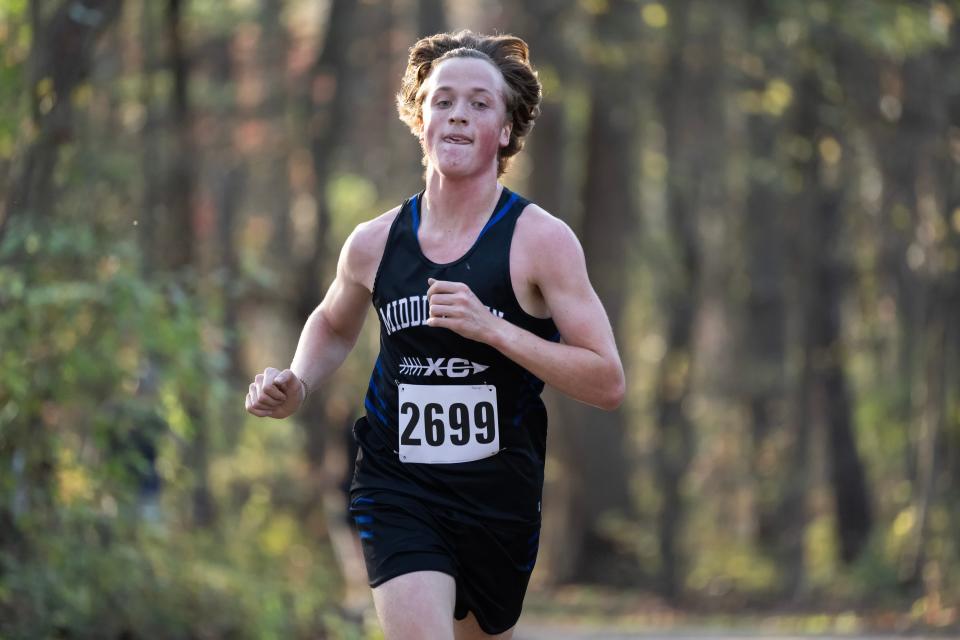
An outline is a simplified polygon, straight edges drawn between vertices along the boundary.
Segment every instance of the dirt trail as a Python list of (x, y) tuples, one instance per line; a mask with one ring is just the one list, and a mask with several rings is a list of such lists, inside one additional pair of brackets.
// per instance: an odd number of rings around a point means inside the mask
[[(629, 640), (633, 639), (650, 640), (819, 640), (889, 640), (893, 638), (908, 636), (886, 635), (833, 635), (773, 634), (761, 631), (720, 631), (708, 629), (686, 629), (663, 631), (631, 631), (620, 629), (580, 628), (520, 623), (513, 640)], [(910, 635), (911, 640), (934, 640), (933, 636), (922, 636)], [(957, 636), (936, 636), (936, 640), (943, 640), (947, 638), (957, 638)]]

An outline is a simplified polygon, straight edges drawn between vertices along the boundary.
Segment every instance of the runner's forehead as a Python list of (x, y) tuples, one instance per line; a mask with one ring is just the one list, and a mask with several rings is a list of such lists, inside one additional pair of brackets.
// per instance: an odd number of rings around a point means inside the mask
[(504, 96), (505, 81), (500, 70), (487, 60), (467, 57), (460, 57), (445, 60), (435, 67), (422, 85), (421, 94), (425, 95), (440, 91), (458, 91), (486, 92), (494, 95)]

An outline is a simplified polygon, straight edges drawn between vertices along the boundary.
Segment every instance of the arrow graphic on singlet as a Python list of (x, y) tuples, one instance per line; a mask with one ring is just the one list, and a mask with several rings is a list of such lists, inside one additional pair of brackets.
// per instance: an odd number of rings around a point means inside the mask
[(437, 375), (443, 377), (464, 377), (482, 372), (490, 367), (477, 363), (461, 358), (426, 358), (426, 363), (416, 357), (403, 357), (399, 366), (400, 374), (424, 376)]

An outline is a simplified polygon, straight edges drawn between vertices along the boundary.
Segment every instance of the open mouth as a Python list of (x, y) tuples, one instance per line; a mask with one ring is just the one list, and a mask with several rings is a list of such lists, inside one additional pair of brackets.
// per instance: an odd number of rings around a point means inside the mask
[(447, 135), (442, 138), (443, 141), (451, 144), (455, 144), (464, 145), (472, 143), (472, 139), (465, 136), (459, 135)]

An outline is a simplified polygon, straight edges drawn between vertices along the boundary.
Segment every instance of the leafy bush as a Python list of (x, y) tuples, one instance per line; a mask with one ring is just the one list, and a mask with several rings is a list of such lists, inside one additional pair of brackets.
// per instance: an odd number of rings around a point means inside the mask
[[(86, 224), (43, 226), (13, 221), (0, 246), (0, 422), (0, 514), (14, 525), (0, 539), (0, 636), (14, 638), (237, 638), (304, 637), (349, 636), (356, 631), (340, 619), (333, 602), (337, 582), (323, 541), (308, 533), (292, 508), (276, 504), (268, 487), (299, 482), (289, 477), (300, 444), (293, 424), (271, 431), (270, 454), (249, 442), (242, 419), (231, 422), (240, 435), (222, 439), (218, 424), (234, 417), (227, 409), (228, 389), (221, 352), (210, 340), (216, 309), (173, 276), (146, 278), (140, 273), (135, 243)], [(221, 470), (215, 503), (225, 505), (215, 526), (201, 528), (190, 525), (196, 480), (189, 447), (199, 429), (206, 430), (211, 467)], [(249, 456), (261, 458), (253, 473)]]

